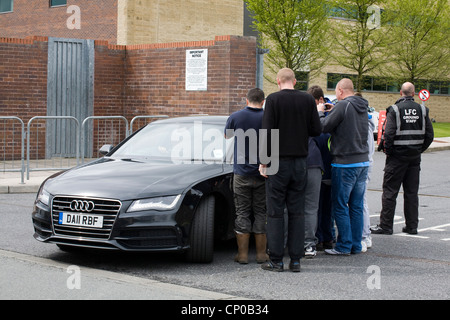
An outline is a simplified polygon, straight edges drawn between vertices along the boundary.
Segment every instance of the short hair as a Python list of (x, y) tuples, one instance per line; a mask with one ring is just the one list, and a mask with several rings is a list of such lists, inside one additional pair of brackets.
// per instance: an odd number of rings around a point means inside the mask
[(264, 101), (265, 97), (264, 91), (259, 88), (252, 88), (254, 89), (250, 89), (247, 94), (247, 98), (250, 103), (261, 103)]
[(295, 74), (293, 70), (289, 68), (283, 68), (278, 72), (277, 77), (277, 79), (281, 82), (279, 83), (292, 82), (297, 79), (295, 79)]
[(345, 91), (354, 92), (354, 86), (352, 80), (347, 78), (344, 78), (340, 80), (337, 85), (337, 88), (339, 88)]
[(316, 100), (319, 100), (321, 98), (325, 98), (324, 93), (321, 87), (317, 85), (313, 85), (315, 86), (311, 86), (307, 91), (307, 93), (311, 94)]
[(415, 87), (412, 83), (408, 82), (405, 82), (402, 86), (401, 90), (403, 94), (403, 95), (408, 96), (413, 96), (415, 91)]

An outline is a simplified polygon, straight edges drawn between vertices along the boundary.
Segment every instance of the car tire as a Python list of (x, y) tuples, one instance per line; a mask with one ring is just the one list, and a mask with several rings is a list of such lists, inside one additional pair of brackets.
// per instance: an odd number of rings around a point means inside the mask
[(215, 199), (213, 196), (209, 196), (200, 203), (196, 211), (191, 225), (190, 242), (190, 247), (187, 252), (186, 257), (188, 262), (208, 263), (213, 260), (214, 242), (214, 223), (215, 203)]

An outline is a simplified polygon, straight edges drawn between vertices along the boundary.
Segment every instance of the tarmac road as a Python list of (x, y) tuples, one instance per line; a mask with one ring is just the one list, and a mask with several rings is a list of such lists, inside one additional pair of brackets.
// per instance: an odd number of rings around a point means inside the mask
[[(31, 210), (35, 195), (31, 193), (26, 194), (0, 194), (0, 299), (46, 299), (79, 300), (93, 299), (220, 300), (230, 301), (234, 299), (283, 300), (311, 299), (316, 300), (382, 300), (386, 299), (423, 300), (448, 300), (450, 296), (450, 219), (448, 213), (450, 206), (450, 176), (447, 166), (450, 150), (425, 153), (422, 157), (419, 234), (415, 236), (403, 234), (402, 195), (398, 199), (394, 235), (372, 235), (374, 246), (365, 253), (343, 257), (328, 256), (320, 252), (314, 259), (302, 259), (302, 273), (274, 273), (261, 270), (256, 261), (242, 266), (233, 262), (235, 242), (217, 244), (214, 262), (210, 264), (188, 264), (177, 254), (132, 254), (110, 251), (84, 250), (72, 253), (63, 252), (54, 245), (38, 243), (32, 236)], [(382, 172), (384, 164), (384, 155), (376, 152), (373, 171), (368, 193), (373, 225), (377, 223), (380, 210)], [(79, 268), (80, 289), (76, 289), (75, 272), (68, 267)], [(250, 258), (255, 255), (252, 249)]]

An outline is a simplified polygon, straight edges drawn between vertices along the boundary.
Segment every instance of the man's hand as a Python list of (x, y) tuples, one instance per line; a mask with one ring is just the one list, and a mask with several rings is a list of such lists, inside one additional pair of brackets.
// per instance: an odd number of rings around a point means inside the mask
[(334, 106), (333, 104), (329, 103), (319, 103), (317, 106), (318, 113), (319, 112), (327, 112), (331, 110)]
[(267, 174), (266, 176), (267, 165), (260, 164), (259, 169), (259, 171), (261, 175), (262, 176), (266, 178), (268, 178)]
[(325, 105), (324, 103), (320, 103), (318, 104), (317, 105), (317, 111), (320, 112), (325, 112)]

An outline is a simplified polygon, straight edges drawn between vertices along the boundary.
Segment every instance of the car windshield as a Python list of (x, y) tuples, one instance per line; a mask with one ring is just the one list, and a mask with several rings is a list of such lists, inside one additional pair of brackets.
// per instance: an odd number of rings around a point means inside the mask
[(204, 121), (180, 122), (171, 122), (160, 121), (148, 125), (134, 135), (112, 154), (111, 158), (150, 159), (168, 160), (173, 162), (196, 161), (206, 161), (221, 162), (225, 160), (226, 150), (232, 150), (229, 140), (225, 140), (223, 132), (224, 128), (224, 124), (214, 123), (205, 123)]

